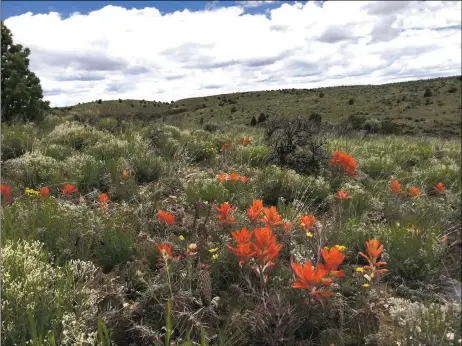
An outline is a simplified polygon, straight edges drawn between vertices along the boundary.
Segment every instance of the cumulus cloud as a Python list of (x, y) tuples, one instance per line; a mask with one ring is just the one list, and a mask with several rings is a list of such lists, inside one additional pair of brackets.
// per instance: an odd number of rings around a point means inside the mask
[[(31, 49), (31, 68), (41, 79), (45, 97), (54, 106), (63, 106), (99, 99), (129, 98), (168, 101), (190, 97), (241, 91), (287, 88), (311, 88), (328, 86), (358, 84), (379, 84), (387, 82), (461, 74), (461, 1), (354, 1), (298, 2), (290, 3), (261, 1), (247, 2), (243, 1), (224, 8), (216, 1), (201, 11), (193, 12), (186, 10), (163, 14), (157, 8), (131, 9), (111, 5), (87, 14), (75, 13), (63, 19), (59, 13), (37, 14), (28, 13), (6, 19), (5, 24), (12, 30), (15, 41)], [(262, 6), (266, 11), (255, 11)]]

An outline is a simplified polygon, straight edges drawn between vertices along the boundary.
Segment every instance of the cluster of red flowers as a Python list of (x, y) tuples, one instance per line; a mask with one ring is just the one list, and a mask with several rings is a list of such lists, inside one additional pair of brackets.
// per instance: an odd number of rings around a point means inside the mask
[(162, 223), (168, 224), (169, 225), (173, 225), (175, 222), (175, 218), (173, 214), (160, 210), (158, 213), (159, 222)]
[(5, 199), (8, 204), (11, 203), (12, 199), (11, 192), (11, 186), (3, 184), (1, 184), (1, 196)]
[(71, 184), (66, 184), (61, 190), (66, 196), (67, 197), (69, 198), (71, 194), (76, 192), (78, 191), (76, 187)]
[(245, 136), (243, 138), (239, 138), (238, 137), (237, 142), (243, 145), (244, 146), (245, 146), (251, 142), (251, 139), (249, 137)]
[(107, 193), (101, 193), (99, 196), (99, 205), (102, 207), (107, 207), (108, 203), (109, 200), (108, 195)]
[(323, 305), (324, 305), (323, 297), (328, 297), (334, 294), (332, 291), (322, 290), (323, 287), (331, 287), (335, 278), (345, 276), (344, 270), (338, 270), (338, 268), (342, 263), (345, 257), (345, 255), (335, 246), (329, 249), (321, 249), (321, 253), (324, 260), (324, 264), (318, 263), (314, 267), (310, 261), (306, 261), (304, 265), (296, 264), (291, 259), (291, 266), (297, 278), (292, 287), (305, 289)]
[(355, 159), (350, 155), (344, 152), (338, 150), (333, 153), (333, 156), (330, 162), (331, 165), (341, 168), (344, 172), (353, 177), (357, 177), (357, 164)]
[[(240, 230), (231, 232), (237, 244), (235, 248), (226, 243), (226, 245), (238, 258), (240, 267), (251, 259), (255, 254), (257, 259), (257, 264), (251, 267), (258, 275), (263, 277), (265, 283), (267, 280), (267, 271), (275, 265), (274, 261), (277, 257), (282, 247), (282, 244), (278, 243), (275, 235), (270, 227), (266, 226), (266, 227), (256, 229), (252, 232), (250, 232), (244, 227)], [(254, 235), (254, 242), (251, 241), (252, 235)]]
[(236, 223), (234, 218), (230, 216), (231, 212), (237, 207), (229, 205), (229, 202), (226, 202), (218, 206), (215, 207), (218, 213), (217, 212), (217, 217), (221, 222), (222, 226), (233, 225), (231, 224), (236, 224)]
[(351, 199), (352, 197), (346, 192), (342, 189), (337, 192), (336, 197), (340, 200)]
[[(395, 179), (391, 183), (391, 184), (390, 188), (393, 193), (398, 195), (406, 193), (402, 190), (401, 185), (399, 181)], [(416, 186), (412, 187), (410, 187), (408, 192), (409, 196), (414, 197), (416, 197), (420, 196), (420, 189)], [(439, 193), (443, 193), (447, 190), (442, 182), (438, 182), (435, 186), (433, 186), (434, 190)]]
[(50, 191), (48, 187), (42, 187), (40, 190), (41, 198), (42, 200), (47, 199), (45, 198), (49, 195), (49, 191)]
[(287, 232), (289, 231), (291, 226), (290, 222), (283, 222), (281, 215), (278, 214), (277, 210), (274, 206), (267, 208), (263, 206), (263, 202), (260, 200), (254, 200), (252, 204), (248, 210), (247, 208), (247, 215), (252, 225), (256, 226), (258, 223), (262, 223), (271, 228), (282, 226), (284, 226), (284, 230)]
[(222, 183), (227, 181), (236, 182), (241, 182), (246, 183), (248, 180), (248, 178), (239, 174), (235, 172), (234, 172), (230, 174), (224, 173), (222, 173), (218, 175), (217, 180)]

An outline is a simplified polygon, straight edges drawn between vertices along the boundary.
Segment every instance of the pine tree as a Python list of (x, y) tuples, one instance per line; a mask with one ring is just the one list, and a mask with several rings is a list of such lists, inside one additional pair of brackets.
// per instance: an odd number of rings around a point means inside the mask
[(22, 45), (13, 43), (13, 36), (10, 30), (1, 21), (1, 114), (3, 122), (9, 122), (15, 119), (34, 120), (40, 120), (43, 116), (45, 110), (49, 108), (49, 102), (43, 101), (43, 93), (39, 79), (34, 73), (29, 70), (29, 62), (30, 49), (22, 47)]

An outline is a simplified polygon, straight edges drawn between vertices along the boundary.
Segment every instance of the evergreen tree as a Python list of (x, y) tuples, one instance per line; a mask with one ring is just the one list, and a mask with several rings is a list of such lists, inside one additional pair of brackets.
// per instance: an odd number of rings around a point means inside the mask
[(16, 119), (33, 120), (39, 120), (43, 117), (45, 109), (49, 109), (49, 102), (42, 100), (43, 94), (39, 79), (34, 73), (29, 70), (29, 62), (30, 49), (26, 48), (19, 44), (14, 44), (11, 31), (1, 21), (1, 116), (3, 122), (9, 122)]

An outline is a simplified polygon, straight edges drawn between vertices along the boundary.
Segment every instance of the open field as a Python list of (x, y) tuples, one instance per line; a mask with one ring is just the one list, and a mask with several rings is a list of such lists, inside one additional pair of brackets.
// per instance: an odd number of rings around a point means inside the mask
[[(40, 123), (2, 126), (2, 345), (22, 345), (31, 340), (37, 345), (222, 345), (461, 345), (460, 319), (461, 146), (458, 140), (401, 136), (338, 134), (317, 130), (308, 138), (322, 147), (310, 159), (311, 174), (296, 173), (308, 167), (296, 164), (311, 148), (303, 145), (289, 154), (296, 160), (276, 165), (267, 162), (280, 143), (271, 141), (260, 127), (244, 126), (244, 119), (267, 103), (274, 112), (284, 109), (284, 117), (313, 109), (319, 110), (325, 120), (335, 121), (345, 108), (371, 112), (374, 105), (386, 115), (418, 129), (420, 125), (438, 135), (461, 130), (457, 94), (445, 92), (456, 79), (440, 79), (427, 83), (445, 83), (432, 98), (436, 103), (425, 107), (421, 90), (427, 81), (393, 86), (395, 92), (382, 93), (383, 87), (325, 89), (323, 99), (315, 92), (268, 92), (240, 94), (233, 119), (225, 121), (230, 105), (218, 106), (218, 97), (208, 97), (202, 110), (192, 111), (199, 99), (179, 101), (172, 106), (187, 107), (189, 112), (165, 121), (184, 121), (180, 128), (155, 122), (119, 121), (107, 115), (153, 108), (168, 112), (168, 105), (125, 106), (127, 102), (79, 105), (59, 116), (50, 114)], [(397, 98), (403, 88), (414, 106), (400, 115), (396, 101), (389, 105), (376, 100)], [(208, 132), (197, 128), (200, 116), (219, 125), (222, 131)], [(89, 125), (71, 119), (93, 117), (97, 109), (102, 117)], [(293, 108), (284, 108), (282, 100), (292, 100)], [(356, 100), (353, 106), (344, 104), (353, 94)], [(434, 117), (430, 107), (436, 108), (441, 118)]]

